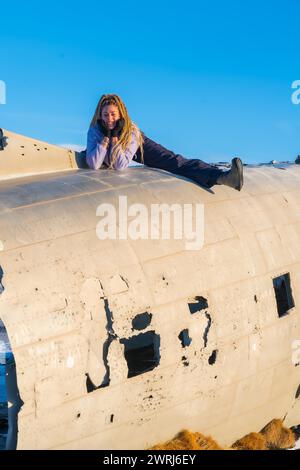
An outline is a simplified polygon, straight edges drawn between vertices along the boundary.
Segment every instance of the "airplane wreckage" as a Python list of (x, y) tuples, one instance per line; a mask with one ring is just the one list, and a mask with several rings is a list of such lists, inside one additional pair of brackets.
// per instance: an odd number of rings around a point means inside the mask
[[(300, 166), (293, 164), (281, 166), (245, 166), (245, 186), (240, 193), (222, 185), (207, 191), (190, 181), (160, 170), (143, 167), (133, 167), (121, 172), (109, 170), (92, 171), (84, 166), (84, 156), (76, 152), (3, 130), (0, 155), (0, 319), (9, 339), (16, 366), (15, 396), (8, 398), (1, 411), (13, 409), (18, 428), (17, 449), (144, 449), (171, 438), (184, 427), (211, 435), (224, 445), (251, 431), (259, 430), (274, 418), (282, 418), (287, 426), (299, 425), (300, 416)], [(187, 250), (182, 239), (99, 239), (96, 234), (97, 208), (102, 203), (117, 205), (119, 196), (126, 196), (130, 204), (141, 203), (150, 208), (150, 204), (204, 204), (204, 246), (197, 250)]]

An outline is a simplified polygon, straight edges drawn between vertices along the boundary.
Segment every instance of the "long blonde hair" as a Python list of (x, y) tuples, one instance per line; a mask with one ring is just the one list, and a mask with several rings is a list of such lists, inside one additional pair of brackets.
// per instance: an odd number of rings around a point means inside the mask
[(97, 125), (97, 121), (102, 118), (102, 111), (105, 106), (110, 105), (114, 105), (118, 108), (121, 118), (124, 119), (124, 125), (117, 145), (114, 146), (113, 151), (111, 157), (110, 168), (112, 168), (117, 156), (118, 147), (124, 151), (130, 143), (132, 138), (132, 132), (134, 131), (140, 148), (141, 154), (141, 160), (143, 163), (143, 139), (142, 134), (137, 125), (131, 121), (126, 107), (124, 103), (118, 95), (114, 94), (105, 94), (107, 95), (102, 95), (98, 103), (92, 120), (89, 127), (93, 127)]

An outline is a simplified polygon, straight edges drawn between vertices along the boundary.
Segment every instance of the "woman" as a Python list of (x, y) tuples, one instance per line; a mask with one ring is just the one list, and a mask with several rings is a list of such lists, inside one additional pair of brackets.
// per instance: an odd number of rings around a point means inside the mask
[(243, 185), (243, 166), (240, 158), (233, 158), (230, 171), (223, 171), (198, 159), (188, 159), (163, 147), (147, 137), (139, 129), (130, 119), (125, 105), (119, 96), (112, 94), (102, 95), (98, 104), (88, 132), (86, 157), (88, 166), (93, 169), (98, 169), (102, 166), (119, 170), (126, 168), (131, 161), (142, 163), (150, 167), (166, 170), (172, 173), (190, 178), (201, 185), (209, 188), (216, 184), (224, 184), (240, 191)]

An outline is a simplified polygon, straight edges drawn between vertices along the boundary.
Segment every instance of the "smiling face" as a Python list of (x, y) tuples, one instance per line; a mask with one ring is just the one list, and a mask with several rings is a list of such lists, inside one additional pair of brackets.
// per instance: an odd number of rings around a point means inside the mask
[(101, 118), (104, 122), (107, 128), (113, 130), (116, 124), (116, 123), (121, 116), (118, 107), (112, 104), (110, 104), (104, 106), (101, 113)]

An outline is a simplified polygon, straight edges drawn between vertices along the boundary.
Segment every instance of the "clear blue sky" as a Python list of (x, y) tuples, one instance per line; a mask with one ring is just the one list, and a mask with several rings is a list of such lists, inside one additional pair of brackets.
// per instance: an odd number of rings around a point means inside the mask
[(148, 136), (177, 152), (209, 161), (227, 160), (238, 154), (247, 162), (259, 162), (272, 160), (293, 160), (300, 151), (300, 106), (291, 103), (292, 81), (300, 79), (300, 35), (299, 30), (300, 0), (233, 0), (163, 1), (91, 1), (86, 2), (54, 1), (17, 1), (1, 4), (0, 43), (1, 47), (0, 80), (6, 81), (7, 103), (0, 106), (0, 127), (58, 144), (85, 144), (88, 126), (98, 99), (102, 93), (119, 93), (124, 100), (132, 118)]

